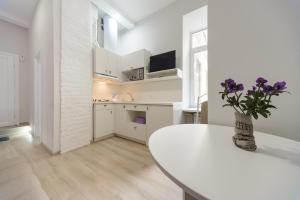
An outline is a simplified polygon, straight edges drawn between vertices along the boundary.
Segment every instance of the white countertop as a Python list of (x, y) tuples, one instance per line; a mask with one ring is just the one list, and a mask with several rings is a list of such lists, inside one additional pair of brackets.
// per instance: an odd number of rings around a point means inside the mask
[(208, 125), (175, 125), (158, 130), (150, 137), (149, 146), (152, 155), (163, 172), (184, 190), (198, 199), (221, 200), (300, 200), (300, 142), (258, 132), (255, 132), (256, 141), (258, 148), (256, 152), (248, 152), (240, 149), (235, 146), (231, 140), (235, 130), (231, 127)]
[(160, 105), (169, 106), (180, 105), (183, 103), (181, 102), (160, 102), (148, 101), (150, 102), (144, 101), (139, 101), (127, 102), (123, 102), (119, 101), (115, 102), (110, 101), (108, 102), (94, 102), (94, 104), (129, 104), (146, 105)]

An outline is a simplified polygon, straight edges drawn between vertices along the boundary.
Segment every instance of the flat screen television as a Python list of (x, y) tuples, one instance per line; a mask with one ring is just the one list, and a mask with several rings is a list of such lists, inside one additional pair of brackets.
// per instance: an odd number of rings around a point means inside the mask
[(150, 61), (149, 72), (155, 72), (165, 70), (172, 69), (176, 68), (176, 51), (173, 51), (165, 53), (158, 55), (152, 56), (150, 57)]

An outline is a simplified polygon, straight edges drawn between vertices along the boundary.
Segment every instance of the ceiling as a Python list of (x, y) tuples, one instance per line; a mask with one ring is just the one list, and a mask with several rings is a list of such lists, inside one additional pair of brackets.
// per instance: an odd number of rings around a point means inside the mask
[(10, 22), (23, 27), (28, 28), (31, 22), (34, 12), (34, 11), (39, 0), (0, 0), (0, 19)]
[(176, 1), (177, 0), (104, 0), (108, 3), (113, 7), (119, 11), (130, 20), (135, 23), (140, 21), (160, 10), (166, 7)]

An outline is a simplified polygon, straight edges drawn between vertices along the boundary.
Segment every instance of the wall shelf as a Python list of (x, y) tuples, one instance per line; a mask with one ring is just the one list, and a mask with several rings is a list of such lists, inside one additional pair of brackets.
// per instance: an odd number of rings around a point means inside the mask
[(117, 83), (120, 85), (124, 85), (137, 84), (141, 84), (155, 82), (167, 81), (172, 80), (180, 80), (183, 78), (179, 76), (167, 76), (163, 77), (152, 78), (136, 81), (130, 81)]
[(146, 76), (155, 78), (159, 77), (172, 76), (176, 75), (180, 77), (182, 77), (182, 70), (181, 70), (177, 68), (173, 69), (165, 70), (155, 72), (151, 72), (145, 73)]

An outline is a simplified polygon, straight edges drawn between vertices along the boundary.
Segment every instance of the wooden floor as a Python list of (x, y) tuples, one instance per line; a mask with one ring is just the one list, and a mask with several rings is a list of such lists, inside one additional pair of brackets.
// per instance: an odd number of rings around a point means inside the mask
[(54, 156), (50, 156), (45, 149), (29, 136), (22, 136), (9, 141), (0, 143), (0, 200), (18, 199), (27, 200), (42, 200), (46, 199), (61, 200), (123, 200), (177, 200), (182, 199), (182, 191), (163, 174), (154, 163), (146, 147), (142, 145), (119, 138), (113, 138), (93, 144), (75, 151), (60, 155)]

